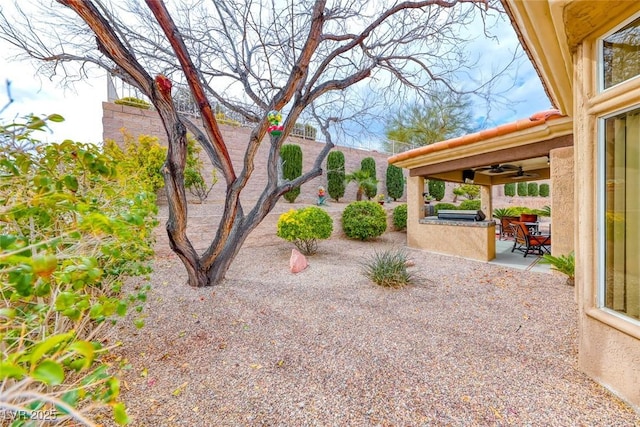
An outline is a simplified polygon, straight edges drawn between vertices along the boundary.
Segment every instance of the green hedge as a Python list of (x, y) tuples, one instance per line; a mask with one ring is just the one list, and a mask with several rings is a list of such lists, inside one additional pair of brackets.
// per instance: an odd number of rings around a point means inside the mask
[(327, 168), (326, 166), (327, 174), (328, 187), (327, 189), (329, 196), (337, 202), (345, 193), (345, 157), (343, 152), (339, 151), (331, 151), (328, 156), (327, 161)]
[[(302, 172), (303, 156), (302, 151), (300, 146), (296, 144), (286, 144), (281, 147), (280, 157), (281, 156), (283, 162), (282, 169), (283, 178), (287, 181), (291, 181), (301, 176)], [(284, 194), (284, 198), (292, 204), (300, 194), (300, 187), (296, 187)]]
[(458, 209), (465, 210), (479, 210), (481, 207), (481, 201), (479, 200), (465, 200), (460, 203)]
[(539, 185), (539, 195), (542, 197), (548, 197), (550, 194), (550, 189), (549, 184), (544, 183)]
[(520, 182), (518, 183), (517, 184), (517, 195), (521, 197), (524, 197), (528, 195), (527, 189), (528, 191), (528, 186), (526, 182)]
[(534, 197), (538, 196), (538, 184), (534, 182), (529, 182), (527, 188), (527, 195), (530, 196)]
[(394, 208), (392, 217), (394, 226), (397, 230), (401, 230), (406, 229), (407, 225), (407, 204), (403, 204)]
[(401, 198), (404, 192), (404, 176), (401, 168), (399, 168), (393, 165), (388, 165), (386, 172), (386, 181), (387, 195), (395, 201), (400, 198)]
[(516, 195), (516, 184), (514, 183), (507, 183), (509, 184), (504, 184), (504, 193), (507, 197), (508, 196), (512, 197)]

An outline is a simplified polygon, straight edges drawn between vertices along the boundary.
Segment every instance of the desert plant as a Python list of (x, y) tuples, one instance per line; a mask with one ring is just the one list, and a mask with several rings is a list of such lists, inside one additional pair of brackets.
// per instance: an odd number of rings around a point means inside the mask
[(550, 188), (549, 184), (545, 183), (539, 185), (539, 195), (542, 197), (548, 197), (550, 194)]
[(371, 201), (356, 201), (346, 206), (342, 215), (342, 224), (343, 230), (348, 237), (353, 239), (366, 240), (374, 238), (383, 234), (387, 227), (387, 218), (386, 213), (382, 206), (375, 202)]
[(465, 200), (460, 203), (458, 209), (463, 210), (479, 210), (481, 207), (481, 201), (479, 200)]
[(551, 206), (547, 205), (542, 208), (536, 210), (533, 212), (540, 216), (549, 217), (551, 216)]
[(412, 283), (412, 275), (407, 269), (407, 252), (401, 249), (392, 249), (380, 252), (376, 252), (371, 256), (363, 261), (362, 266), (362, 273), (372, 281), (380, 286), (398, 288)]
[(390, 197), (395, 201), (400, 198), (401, 198), (404, 192), (404, 176), (401, 168), (394, 165), (388, 165), (386, 172), (386, 185), (388, 196)]
[(554, 270), (558, 271), (568, 276), (568, 284), (573, 285), (575, 278), (575, 256), (573, 251), (567, 255), (553, 256), (549, 254), (544, 254), (539, 262), (546, 264), (550, 264)]
[(497, 208), (495, 209), (494, 209), (492, 214), (493, 218), (498, 219), (500, 219), (504, 217), (515, 217), (516, 215), (513, 209), (511, 208)]
[(521, 197), (523, 197), (527, 196), (528, 192), (527, 193), (528, 187), (528, 186), (526, 182), (518, 182), (517, 185), (517, 195)]
[(144, 100), (134, 97), (124, 97), (114, 101), (115, 104), (121, 105), (125, 105), (139, 108), (144, 109), (150, 109), (152, 105), (148, 102)]
[(533, 197), (539, 196), (538, 195), (538, 184), (535, 182), (529, 182), (527, 186), (527, 195)]
[(504, 192), (505, 196), (507, 196), (512, 197), (516, 195), (516, 184), (514, 183), (506, 183), (508, 184), (504, 184)]
[[(296, 144), (286, 144), (281, 147), (280, 155), (282, 159), (282, 175), (285, 180), (290, 181), (301, 176), (303, 160), (301, 147)], [(300, 193), (300, 187), (296, 187), (285, 193), (284, 197), (288, 202), (293, 203)]]
[(361, 170), (357, 170), (350, 174), (345, 175), (345, 183), (354, 182), (358, 185), (356, 196), (356, 201), (361, 201), (363, 195), (366, 191), (370, 192), (377, 189), (377, 180), (371, 177), (368, 171)]
[(135, 173), (138, 180), (146, 190), (155, 192), (164, 186), (164, 181), (161, 170), (166, 158), (167, 148), (160, 145), (157, 137), (146, 135), (139, 135), (137, 139), (123, 129), (122, 133), (124, 141), (122, 148), (111, 140), (106, 141), (105, 146), (105, 153), (114, 158), (120, 166)]
[(455, 205), (450, 203), (438, 203), (434, 205), (434, 214), (437, 215), (438, 211), (441, 210), (454, 210), (459, 208)]
[(304, 255), (311, 255), (317, 252), (317, 240), (330, 238), (333, 228), (333, 220), (329, 214), (321, 208), (312, 206), (294, 210), (285, 213), (280, 216), (277, 225), (277, 236), (293, 243)]
[(397, 230), (401, 230), (406, 229), (407, 225), (407, 204), (403, 204), (394, 208), (392, 216), (393, 224)]
[(372, 185), (365, 186), (364, 193), (367, 197), (370, 200), (375, 197), (378, 192), (377, 189), (377, 182), (378, 184), (377, 176), (375, 159), (371, 157), (367, 157), (361, 160), (361, 170), (369, 173), (369, 177), (370, 177), (376, 182), (375, 187)]
[(480, 186), (471, 184), (461, 184), (454, 188), (453, 192), (455, 196), (462, 196), (469, 200), (476, 199), (480, 194)]
[(445, 182), (440, 180), (432, 179), (428, 179), (428, 189), (429, 193), (435, 200), (439, 201), (443, 199), (445, 195)]
[(329, 196), (337, 202), (339, 201), (339, 198), (343, 197), (345, 192), (345, 157), (343, 152), (339, 151), (331, 151), (327, 158), (327, 189)]

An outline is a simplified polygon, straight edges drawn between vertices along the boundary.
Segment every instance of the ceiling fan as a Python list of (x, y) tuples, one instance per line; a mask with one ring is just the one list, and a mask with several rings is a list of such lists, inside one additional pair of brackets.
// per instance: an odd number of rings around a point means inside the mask
[(524, 171), (521, 166), (519, 168), (518, 166), (516, 173), (512, 176), (507, 177), (514, 180), (522, 179), (535, 178), (539, 177), (539, 174), (535, 173), (527, 172)]
[(496, 175), (506, 173), (513, 173), (522, 168), (516, 165), (506, 164), (496, 164), (486, 167), (481, 167), (474, 170), (478, 172), (483, 172), (490, 175)]

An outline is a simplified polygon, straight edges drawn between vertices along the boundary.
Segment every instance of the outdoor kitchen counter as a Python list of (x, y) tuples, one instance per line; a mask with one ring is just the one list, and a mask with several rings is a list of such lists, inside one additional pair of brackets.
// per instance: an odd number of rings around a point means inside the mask
[(417, 222), (409, 223), (407, 228), (411, 227), (411, 232), (407, 233), (407, 246), (437, 253), (482, 261), (489, 261), (495, 258), (496, 246), (496, 238), (495, 234), (496, 224), (494, 220), (486, 220), (478, 221), (451, 219), (439, 219), (435, 217), (420, 218)]

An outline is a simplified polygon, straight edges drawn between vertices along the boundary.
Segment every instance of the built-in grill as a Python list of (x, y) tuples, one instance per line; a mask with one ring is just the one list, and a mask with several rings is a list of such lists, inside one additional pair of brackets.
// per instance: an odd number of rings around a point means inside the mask
[(486, 218), (484, 213), (480, 210), (439, 210), (437, 216), (438, 219), (447, 220), (476, 221), (482, 221)]

